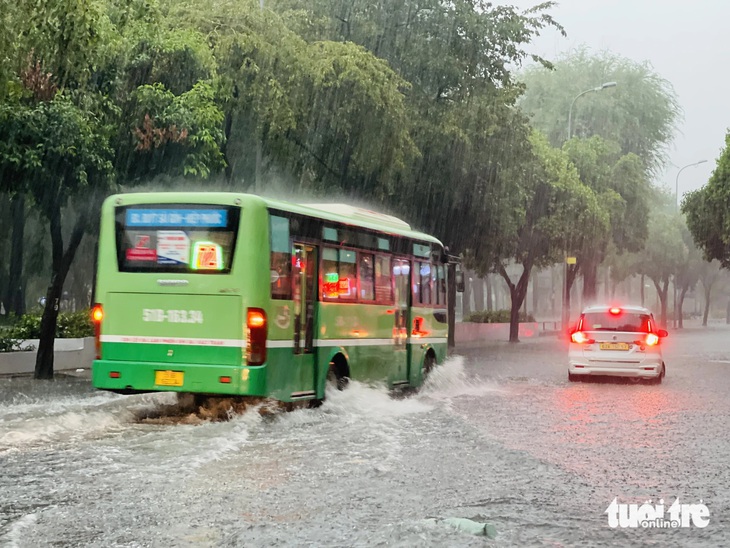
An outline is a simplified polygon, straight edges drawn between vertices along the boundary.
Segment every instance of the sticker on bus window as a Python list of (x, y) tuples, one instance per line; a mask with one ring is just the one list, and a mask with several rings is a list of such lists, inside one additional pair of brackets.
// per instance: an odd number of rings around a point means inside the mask
[(158, 264), (175, 265), (189, 264), (190, 244), (190, 240), (184, 231), (157, 231), (157, 260)]
[(191, 268), (195, 270), (221, 270), (224, 268), (223, 264), (221, 246), (212, 242), (205, 241), (203, 242), (194, 242), (193, 257)]
[(344, 279), (340, 279), (338, 284), (339, 294), (342, 295), (349, 296), (350, 294), (350, 283), (349, 278), (342, 278)]
[(325, 277), (323, 287), (325, 297), (330, 298), (339, 298), (339, 276), (336, 272), (334, 273), (329, 273), (325, 274)]
[(153, 262), (157, 260), (157, 254), (155, 249), (143, 248), (138, 248), (136, 247), (127, 249), (125, 255), (127, 261), (138, 261)]
[(157, 255), (155, 250), (151, 248), (151, 236), (148, 234), (135, 234), (134, 239), (135, 243), (133, 248), (127, 249), (125, 255), (127, 261), (140, 261), (151, 262), (157, 260)]

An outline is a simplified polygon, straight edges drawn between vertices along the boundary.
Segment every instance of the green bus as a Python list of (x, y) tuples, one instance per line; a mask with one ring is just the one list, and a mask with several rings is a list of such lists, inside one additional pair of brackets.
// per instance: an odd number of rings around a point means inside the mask
[(341, 389), (349, 379), (385, 382), (389, 388), (420, 385), (430, 370), (445, 359), (447, 348), (447, 255), (438, 239), (411, 229), (407, 223), (391, 216), (342, 204), (296, 204), (245, 194), (214, 192), (123, 193), (109, 197), (102, 206), (93, 318), (96, 330), (96, 358), (91, 369), (94, 387), (121, 393), (172, 391), (197, 394), (269, 397), (284, 402), (323, 399), (328, 378)]

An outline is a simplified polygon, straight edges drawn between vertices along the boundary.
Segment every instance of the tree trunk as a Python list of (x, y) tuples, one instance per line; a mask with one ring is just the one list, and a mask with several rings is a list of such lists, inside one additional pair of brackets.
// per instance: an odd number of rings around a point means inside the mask
[(493, 293), (492, 295), (493, 288), (492, 279), (491, 275), (488, 274), (485, 279), (486, 281), (486, 310), (490, 311), (494, 310)]
[(52, 379), (54, 372), (54, 352), (55, 332), (61, 297), (65, 280), (77, 250), (83, 237), (87, 219), (84, 214), (79, 214), (71, 235), (68, 248), (64, 252), (61, 228), (61, 213), (59, 204), (49, 220), (52, 246), (52, 277), (46, 293), (46, 301), (41, 320), (39, 346), (36, 359), (34, 378), (39, 379)]
[(503, 265), (499, 264), (498, 269), (499, 273), (503, 277), (509, 288), (511, 301), (509, 343), (515, 343), (519, 342), (519, 312), (527, 293), (527, 287), (529, 280), (531, 267), (531, 263), (527, 262), (523, 264), (523, 271), (516, 285), (512, 282)]
[(561, 331), (566, 332), (570, 323), (571, 309), (571, 294), (579, 269), (579, 265), (566, 265), (564, 266), (565, 272), (565, 277), (566, 281), (564, 281), (565, 286), (563, 290), (563, 312), (561, 316)]
[(221, 145), (221, 152), (226, 164), (224, 172), (225, 179), (228, 184), (232, 184), (233, 172), (233, 164), (229, 156), (228, 148), (231, 138), (233, 122), (233, 110), (230, 106), (225, 116), (224, 125), (224, 139)]
[(473, 290), (474, 298), (475, 303), (474, 308), (475, 311), (481, 311), (485, 310), (484, 299), (484, 282), (483, 278), (479, 277), (475, 277), (475, 278), (472, 290)]
[(652, 279), (657, 291), (657, 295), (660, 301), (660, 322), (662, 327), (666, 329), (667, 323), (667, 314), (669, 279), (664, 279), (656, 280)]
[(583, 276), (583, 300), (588, 305), (596, 303), (597, 291), (598, 267), (596, 262), (592, 260), (590, 260), (582, 264)]
[(447, 347), (452, 350), (455, 346), (455, 313), (456, 291), (456, 267), (455, 263), (450, 263), (447, 265), (448, 273), (448, 285), (447, 289), (448, 293), (447, 309), (448, 327)]
[(678, 328), (683, 329), (683, 305), (686, 294), (688, 290), (688, 286), (683, 286), (681, 289), (676, 313), (678, 317)]
[(472, 280), (471, 271), (465, 270), (463, 274), (464, 278), (464, 291), (462, 295), (462, 318), (466, 318), (471, 312), (471, 278)]
[(19, 193), (13, 197), (11, 204), (11, 213), (13, 221), (13, 226), (11, 240), (10, 262), (9, 266), (7, 291), (5, 301), (7, 314), (12, 313), (19, 317), (25, 313), (25, 303), (24, 286), (22, 274), (23, 266), (24, 237), (25, 219), (25, 194)]
[(640, 278), (640, 282), (641, 284), (640, 291), (641, 305), (643, 308), (645, 301), (645, 276), (643, 273)]
[(704, 287), (705, 291), (704, 290), (705, 298), (705, 308), (703, 313), (703, 317), (702, 326), (707, 328), (709, 312), (710, 304), (710, 299), (712, 286), (711, 284)]

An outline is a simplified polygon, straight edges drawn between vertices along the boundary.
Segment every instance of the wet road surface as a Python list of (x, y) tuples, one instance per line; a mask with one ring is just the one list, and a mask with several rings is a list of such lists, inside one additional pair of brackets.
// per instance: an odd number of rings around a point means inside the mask
[[(23, 378), (0, 378), (0, 546), (544, 546), (725, 546), (730, 545), (727, 523), (730, 510), (730, 447), (726, 436), (730, 419), (730, 328), (720, 325), (671, 333), (663, 343), (668, 376), (660, 386), (614, 382), (568, 383), (565, 343), (549, 337), (516, 345), (503, 343), (463, 350), (436, 371), (418, 395), (395, 399), (382, 389), (353, 383), (346, 391), (330, 393), (322, 408), (261, 415), (255, 408), (224, 422), (139, 420), (176, 401), (169, 394), (119, 396), (93, 390), (85, 379), (61, 378), (49, 383)], [(616, 496), (619, 502), (642, 503), (650, 499), (706, 504), (710, 512), (709, 526), (672, 529), (610, 529), (605, 512)], [(473, 537), (438, 521), (452, 516), (495, 525), (497, 538)]]

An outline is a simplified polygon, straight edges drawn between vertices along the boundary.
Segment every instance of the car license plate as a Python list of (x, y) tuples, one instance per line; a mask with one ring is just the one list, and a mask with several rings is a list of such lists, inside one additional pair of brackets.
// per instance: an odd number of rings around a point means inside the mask
[(627, 351), (630, 347), (628, 343), (600, 343), (599, 348), (602, 350), (618, 350)]
[(173, 371), (167, 370), (159, 370), (155, 372), (155, 385), (164, 386), (174, 386), (179, 387), (183, 386), (184, 372)]

